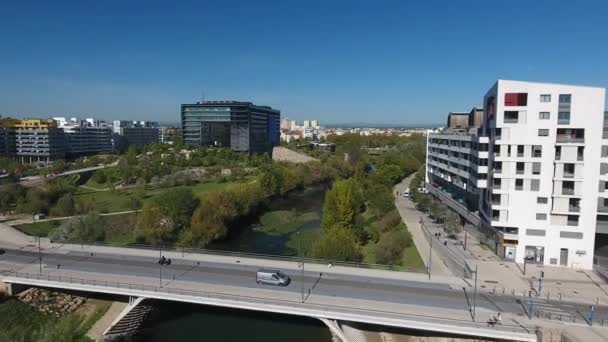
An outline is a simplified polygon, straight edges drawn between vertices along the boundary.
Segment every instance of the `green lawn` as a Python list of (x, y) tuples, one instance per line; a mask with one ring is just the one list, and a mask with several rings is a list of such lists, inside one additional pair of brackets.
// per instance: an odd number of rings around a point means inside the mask
[(47, 237), (50, 232), (61, 224), (62, 220), (55, 220), (51, 221), (38, 222), (29, 224), (23, 224), (14, 227), (26, 234), (33, 236)]

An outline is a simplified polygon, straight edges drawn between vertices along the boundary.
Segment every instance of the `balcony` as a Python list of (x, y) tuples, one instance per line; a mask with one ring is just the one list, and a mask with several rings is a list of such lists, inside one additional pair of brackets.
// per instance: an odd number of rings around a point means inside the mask
[(577, 213), (580, 212), (580, 205), (569, 205), (569, 212), (573, 212)]
[(562, 190), (561, 194), (564, 195), (573, 196), (575, 192), (573, 188), (562, 188)]
[(558, 129), (557, 132), (556, 143), (585, 143), (584, 134), (584, 129)]

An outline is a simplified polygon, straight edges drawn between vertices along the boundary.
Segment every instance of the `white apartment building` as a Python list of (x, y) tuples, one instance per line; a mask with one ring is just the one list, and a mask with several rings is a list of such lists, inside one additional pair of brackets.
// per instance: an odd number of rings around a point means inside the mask
[(598, 208), (606, 194), (599, 192), (604, 119), (605, 89), (579, 86), (499, 80), (484, 97), (484, 122), (480, 135), (489, 137), (488, 152), (479, 152), (479, 160), (488, 158), (487, 189), (482, 190), (480, 196), (481, 231), (495, 235), (495, 250), (499, 256), (522, 263), (522, 261), (587, 269), (592, 269)]
[(464, 194), (476, 189), (479, 199), (478, 212), (480, 229), (486, 238), (486, 243), (502, 258), (515, 261), (587, 269), (592, 269), (596, 233), (608, 233), (608, 136), (604, 120), (605, 88), (555, 84), (498, 80), (484, 97), (483, 117), (481, 127), (476, 134), (429, 134), (427, 149), (427, 183), (431, 190), (444, 192), (455, 200), (454, 188)]

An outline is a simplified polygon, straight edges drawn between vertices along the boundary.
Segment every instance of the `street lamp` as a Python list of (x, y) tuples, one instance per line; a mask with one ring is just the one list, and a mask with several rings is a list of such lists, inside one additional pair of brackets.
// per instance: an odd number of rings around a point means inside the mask
[(302, 252), (301, 235), (300, 230), (297, 231), (297, 232), (299, 243), (298, 242), (299, 248), (299, 252), (301, 267), (301, 302), (304, 303), (304, 260)]

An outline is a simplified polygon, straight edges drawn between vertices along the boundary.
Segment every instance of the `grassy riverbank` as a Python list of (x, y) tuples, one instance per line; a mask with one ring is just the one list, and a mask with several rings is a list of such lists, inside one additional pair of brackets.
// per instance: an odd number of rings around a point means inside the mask
[(20, 342), (32, 341), (49, 342), (53, 341), (72, 342), (77, 342), (92, 341), (85, 335), (93, 325), (108, 309), (112, 302), (101, 300), (89, 300), (73, 313), (61, 318), (57, 318), (53, 316), (44, 314), (39, 312), (29, 305), (24, 303), (13, 297), (0, 299), (0, 341), (9, 341)]

